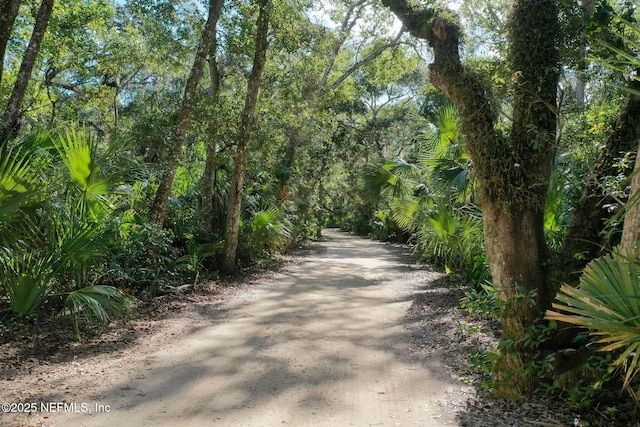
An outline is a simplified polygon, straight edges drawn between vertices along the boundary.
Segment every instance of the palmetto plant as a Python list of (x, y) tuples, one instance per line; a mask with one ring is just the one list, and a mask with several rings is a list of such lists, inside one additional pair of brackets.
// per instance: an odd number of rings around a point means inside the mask
[(256, 259), (285, 249), (290, 242), (291, 238), (291, 226), (281, 211), (275, 207), (269, 207), (265, 209), (255, 213), (248, 223), (242, 226), (242, 235), (245, 247), (248, 253), (249, 259)]
[(119, 316), (126, 315), (129, 311), (133, 300), (121, 291), (111, 286), (98, 285), (86, 287), (70, 292), (66, 295), (65, 306), (66, 313), (72, 317), (77, 339), (80, 339), (80, 321), (85, 320), (91, 323), (107, 323), (109, 320), (109, 312)]
[(465, 150), (458, 121), (458, 112), (454, 105), (446, 105), (436, 112), (436, 123), (428, 123), (422, 124), (419, 130), (419, 134), (425, 142), (419, 146), (418, 157), (419, 164), (429, 170), (430, 181), (433, 188), (438, 194), (448, 196), (455, 195), (464, 199), (470, 184), (470, 171), (471, 165), (469, 157)]
[(30, 157), (30, 153), (26, 150), (20, 150), (16, 149), (9, 152), (0, 159), (0, 230), (5, 226), (19, 218), (21, 209), (33, 205), (43, 195), (37, 184), (38, 178), (31, 166)]
[(591, 335), (595, 336), (595, 344), (601, 345), (600, 351), (618, 352), (618, 356), (613, 362), (612, 367), (622, 369), (624, 373), (624, 385), (640, 404), (640, 390), (633, 391), (631, 384), (640, 375), (640, 263), (632, 256), (616, 252), (594, 260), (585, 269), (578, 288), (563, 284), (556, 298), (557, 302), (553, 304), (554, 311), (547, 311), (546, 319), (565, 322), (589, 329)]
[(128, 304), (123, 294), (114, 288), (90, 286), (88, 282), (89, 271), (104, 264), (109, 254), (110, 241), (114, 236), (108, 234), (106, 225), (114, 206), (111, 189), (120, 181), (100, 171), (105, 159), (97, 156), (97, 142), (85, 132), (69, 131), (57, 138), (41, 133), (16, 143), (16, 148), (0, 161), (0, 231), (3, 237), (0, 241), (0, 298), (5, 299), (14, 317), (36, 316), (45, 303), (59, 309), (66, 315), (73, 315), (76, 327), (81, 317), (91, 320), (104, 321), (106, 312), (120, 313)]
[(85, 131), (69, 130), (54, 140), (59, 157), (65, 167), (65, 175), (68, 180), (65, 187), (74, 201), (76, 213), (82, 218), (104, 216), (108, 211), (112, 210), (111, 201), (109, 197), (113, 182), (100, 169), (105, 160), (99, 157), (97, 139)]
[(489, 276), (483, 244), (481, 215), (477, 206), (470, 202), (470, 161), (464, 150), (457, 120), (456, 107), (446, 106), (438, 111), (435, 123), (426, 123), (420, 118), (419, 134), (422, 142), (417, 145), (413, 163), (402, 159), (384, 160), (377, 166), (372, 166), (364, 177), (365, 187), (370, 195), (388, 200), (391, 216), (398, 226), (413, 233), (415, 244), (429, 261), (442, 264), (452, 270), (464, 270), (471, 281), (478, 284), (484, 282)]

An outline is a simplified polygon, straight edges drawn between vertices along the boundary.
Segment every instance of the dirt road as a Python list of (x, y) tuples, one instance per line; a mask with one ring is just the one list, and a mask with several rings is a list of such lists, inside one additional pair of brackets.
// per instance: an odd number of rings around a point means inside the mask
[(319, 249), (302, 262), (246, 295), (232, 298), (220, 306), (209, 308), (210, 323), (168, 340), (149, 355), (140, 347), (137, 359), (124, 366), (111, 366), (107, 387), (75, 391), (74, 401), (88, 405), (74, 413), (51, 414), (47, 421), (63, 426), (282, 426), (456, 426), (454, 410), (443, 402), (462, 398), (458, 391), (459, 386), (447, 373), (437, 358), (419, 362), (406, 355), (409, 340), (404, 318), (411, 300), (403, 280), (408, 271), (406, 254), (397, 248), (329, 230)]

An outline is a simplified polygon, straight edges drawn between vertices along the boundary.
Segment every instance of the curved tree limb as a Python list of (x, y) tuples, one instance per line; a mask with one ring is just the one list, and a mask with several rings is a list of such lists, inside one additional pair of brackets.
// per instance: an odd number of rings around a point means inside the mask
[[(524, 365), (537, 357), (534, 351), (522, 345), (524, 331), (537, 323), (554, 298), (556, 285), (550, 280), (549, 263), (543, 228), (545, 202), (555, 148), (556, 116), (556, 89), (559, 75), (557, 7), (556, 0), (514, 0), (510, 17), (508, 38), (509, 48), (508, 62), (513, 76), (513, 118), (510, 133), (504, 136), (497, 128), (497, 119), (489, 95), (489, 88), (479, 76), (460, 61), (460, 26), (454, 13), (412, 0), (380, 0), (399, 17), (412, 35), (427, 40), (433, 51), (434, 61), (429, 67), (431, 82), (445, 94), (458, 108), (462, 122), (461, 127), (479, 186), (479, 194), (482, 206), (486, 253), (499, 299), (506, 303), (503, 318), (503, 340), (510, 342), (499, 364), (498, 373), (505, 372), (510, 375), (498, 379), (498, 394), (514, 396), (536, 389), (538, 379), (524, 374)], [(522, 297), (530, 298), (532, 304), (517, 304)]]

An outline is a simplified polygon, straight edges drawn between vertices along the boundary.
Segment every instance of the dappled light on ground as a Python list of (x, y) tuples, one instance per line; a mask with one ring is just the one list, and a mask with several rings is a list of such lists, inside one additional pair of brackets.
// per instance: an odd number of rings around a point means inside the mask
[(108, 413), (76, 414), (54, 418), (63, 425), (193, 425), (271, 426), (276, 425), (420, 425), (429, 426), (454, 425), (455, 413), (437, 402), (457, 398), (456, 385), (435, 358), (433, 364), (414, 363), (405, 356), (410, 342), (404, 317), (411, 302), (403, 292), (402, 276), (407, 272), (408, 255), (401, 249), (328, 230), (322, 250), (245, 296), (209, 310), (210, 325), (197, 328), (173, 341), (127, 370), (128, 374), (107, 389), (89, 392), (83, 399), (98, 400), (112, 408)]

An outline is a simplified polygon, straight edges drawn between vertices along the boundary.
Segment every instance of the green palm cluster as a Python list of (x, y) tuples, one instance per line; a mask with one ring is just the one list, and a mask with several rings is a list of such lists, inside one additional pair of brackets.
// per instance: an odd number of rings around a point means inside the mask
[(241, 249), (247, 259), (254, 260), (267, 257), (272, 254), (284, 251), (289, 245), (292, 237), (291, 224), (282, 210), (272, 206), (268, 206), (251, 215), (251, 218), (241, 224)]
[(130, 299), (121, 291), (112, 286), (96, 284), (90, 272), (106, 263), (111, 245), (110, 220), (112, 213), (118, 208), (115, 188), (123, 183), (124, 173), (109, 173), (109, 168), (117, 169), (117, 165), (105, 156), (98, 156), (98, 142), (86, 131), (70, 130), (58, 136), (38, 132), (18, 142), (2, 156), (0, 167), (0, 302), (2, 309), (16, 317), (34, 316), (46, 307), (73, 318), (77, 333), (82, 320), (105, 322), (109, 319), (109, 313), (124, 314), (130, 305)]
[(469, 280), (477, 284), (484, 283), (489, 277), (482, 235), (482, 221), (479, 207), (474, 203), (473, 192), (472, 165), (464, 147), (458, 123), (458, 115), (455, 106), (449, 105), (438, 109), (433, 123), (421, 118), (415, 118), (419, 124), (418, 141), (411, 161), (400, 158), (384, 160), (379, 164), (370, 167), (365, 179), (366, 188), (370, 194), (388, 201), (389, 217), (402, 229), (410, 232), (417, 248), (426, 260), (443, 265), (449, 271), (463, 271)]

